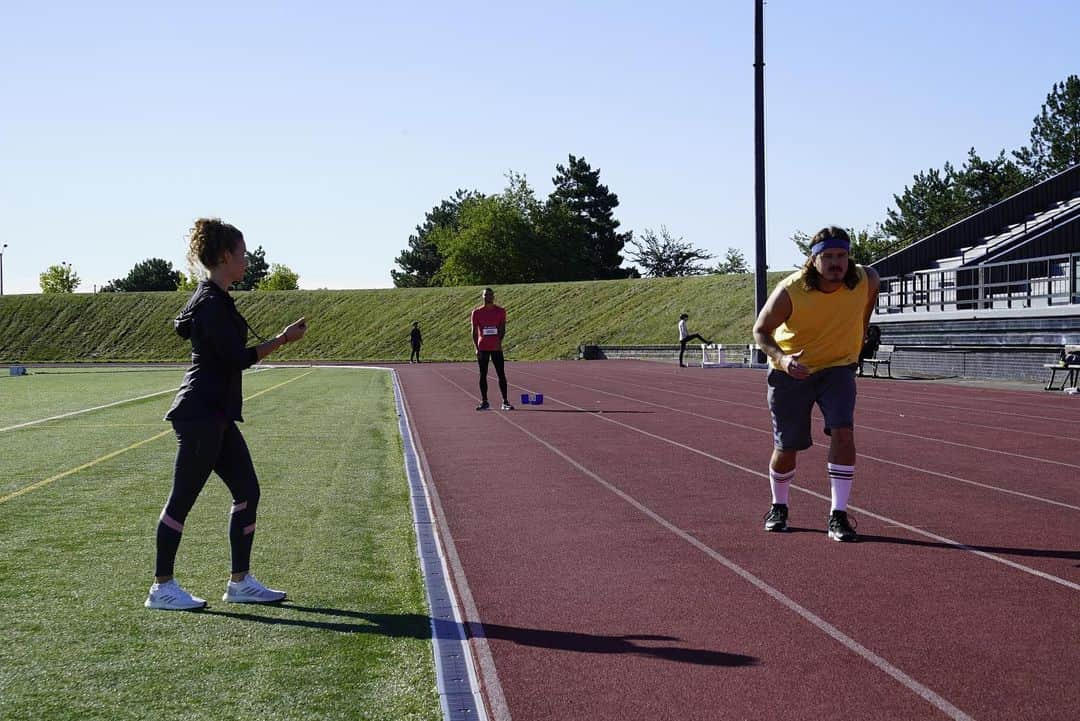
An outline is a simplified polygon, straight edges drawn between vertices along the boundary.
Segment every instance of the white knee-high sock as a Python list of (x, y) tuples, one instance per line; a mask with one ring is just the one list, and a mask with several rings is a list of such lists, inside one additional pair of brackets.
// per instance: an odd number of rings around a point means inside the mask
[(853, 482), (855, 466), (829, 463), (827, 465), (832, 494), (832, 503), (831, 510), (845, 511)]
[(774, 470), (770, 467), (769, 472), (770, 484), (772, 495), (772, 503), (788, 505), (789, 492), (790, 486), (796, 472), (793, 468), (790, 472), (780, 473)]

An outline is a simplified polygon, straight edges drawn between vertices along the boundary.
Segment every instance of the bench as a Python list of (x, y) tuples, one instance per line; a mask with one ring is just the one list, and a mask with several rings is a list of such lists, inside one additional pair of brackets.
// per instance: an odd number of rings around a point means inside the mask
[(878, 378), (878, 370), (880, 366), (884, 366), (887, 371), (887, 377), (891, 379), (891, 357), (895, 350), (895, 346), (890, 344), (881, 344), (878, 348), (873, 358), (868, 358), (860, 360), (859, 365), (859, 375), (863, 375), (863, 364), (870, 364), (873, 368), (873, 376)]
[(1065, 345), (1062, 350), (1059, 362), (1051, 364), (1044, 364), (1044, 368), (1048, 369), (1052, 372), (1044, 390), (1053, 390), (1057, 371), (1064, 374), (1061, 384), (1056, 390), (1062, 390), (1068, 387), (1076, 387), (1080, 378), (1080, 363), (1066, 363), (1065, 359), (1068, 354), (1080, 354), (1080, 345)]

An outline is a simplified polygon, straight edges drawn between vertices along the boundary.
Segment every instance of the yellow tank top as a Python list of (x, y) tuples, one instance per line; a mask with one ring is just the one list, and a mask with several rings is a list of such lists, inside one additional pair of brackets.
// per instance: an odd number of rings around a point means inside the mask
[[(811, 373), (827, 368), (857, 363), (864, 335), (865, 315), (868, 298), (868, 285), (865, 269), (856, 265), (859, 279), (853, 290), (843, 286), (830, 293), (814, 290), (806, 291), (801, 282), (801, 270), (780, 281), (791, 299), (792, 312), (789, 318), (774, 331), (774, 339), (786, 355), (803, 349), (800, 362), (808, 367)], [(770, 367), (778, 368), (774, 361), (769, 359)]]

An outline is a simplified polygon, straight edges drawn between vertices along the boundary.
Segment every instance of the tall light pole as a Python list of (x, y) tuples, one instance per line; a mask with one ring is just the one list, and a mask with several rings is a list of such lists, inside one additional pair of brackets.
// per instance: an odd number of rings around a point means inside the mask
[(3, 250), (9, 246), (5, 243), (0, 246), (0, 296), (4, 295), (3, 294)]
[[(764, 106), (763, 0), (755, 0), (755, 193), (756, 242), (755, 247), (755, 311), (759, 314), (767, 299), (767, 270), (766, 247), (765, 202), (765, 151)], [(764, 353), (757, 349), (755, 361), (764, 362)]]

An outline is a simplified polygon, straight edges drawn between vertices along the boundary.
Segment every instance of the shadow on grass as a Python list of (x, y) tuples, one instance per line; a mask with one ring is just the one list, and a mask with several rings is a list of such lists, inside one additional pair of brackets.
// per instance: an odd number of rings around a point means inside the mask
[(525, 628), (495, 624), (466, 623), (464, 629), (457, 623), (436, 619), (420, 614), (385, 614), (330, 608), (300, 606), (286, 602), (274, 607), (289, 611), (352, 621), (335, 620), (331, 621), (263, 615), (256, 613), (206, 609), (201, 613), (270, 625), (292, 626), (352, 634), (372, 634), (395, 638), (432, 639), (432, 629), (440, 639), (459, 640), (462, 630), (467, 630), (467, 636), (509, 641), (519, 645), (580, 653), (629, 654), (698, 665), (736, 667), (757, 665), (760, 661), (752, 656), (676, 646), (646, 644), (676, 642), (679, 638), (657, 635), (629, 635), (611, 636), (575, 632)]

